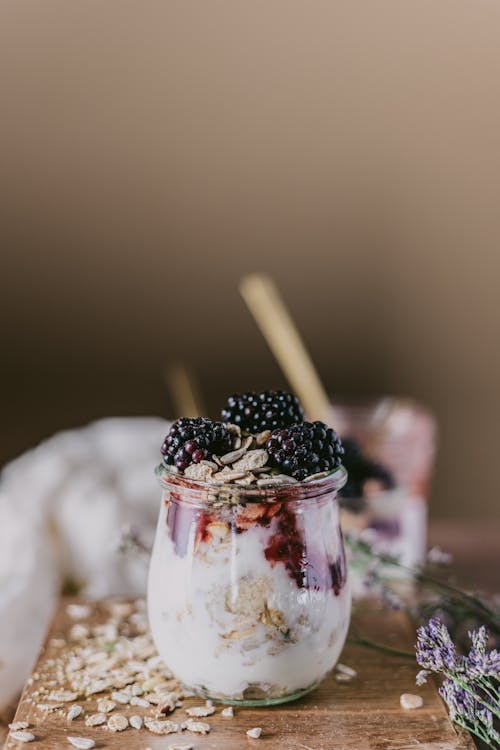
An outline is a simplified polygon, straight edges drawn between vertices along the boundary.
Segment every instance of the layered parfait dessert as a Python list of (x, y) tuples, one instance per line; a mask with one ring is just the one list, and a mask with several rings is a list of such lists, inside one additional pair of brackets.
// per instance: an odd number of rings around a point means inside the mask
[(298, 697), (313, 688), (336, 663), (346, 637), (350, 614), (350, 596), (336, 493), (345, 483), (346, 473), (341, 464), (343, 449), (335, 431), (321, 422), (307, 423), (296, 397), (281, 391), (232, 395), (223, 411), (221, 423), (202, 418), (176, 420), (162, 445), (163, 460), (157, 471), (163, 491), (162, 501), (149, 575), (148, 604), (151, 629), (158, 651), (175, 675), (197, 694), (230, 702), (253, 704), (280, 702)]

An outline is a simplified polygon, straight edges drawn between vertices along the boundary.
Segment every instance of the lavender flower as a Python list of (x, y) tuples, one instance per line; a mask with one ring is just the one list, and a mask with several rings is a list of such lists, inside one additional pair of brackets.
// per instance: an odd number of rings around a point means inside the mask
[(417, 686), (421, 686), (427, 682), (427, 677), (432, 673), (428, 670), (423, 669), (418, 672), (416, 676), (416, 684)]
[(457, 655), (455, 646), (445, 625), (438, 618), (431, 618), (426, 626), (419, 627), (417, 631), (417, 653), (416, 657), (419, 665), (432, 671), (441, 672), (448, 670), (458, 671), (462, 668), (463, 657)]
[(417, 674), (417, 685), (426, 681), (429, 671), (441, 673), (445, 678), (439, 691), (448, 707), (451, 720), (470, 731), (492, 748), (500, 748), (500, 736), (494, 726), (494, 718), (500, 718), (500, 699), (498, 682), (500, 678), (500, 655), (496, 650), (486, 651), (488, 633), (484, 626), (468, 634), (473, 644), (466, 657), (458, 653), (446, 627), (438, 618), (432, 618), (427, 625), (418, 628), (417, 635), (416, 656), (418, 664), (425, 668)]
[(451, 720), (455, 722), (458, 718), (465, 722), (469, 722), (474, 723), (477, 709), (477, 704), (473, 697), (463, 688), (459, 686), (451, 679), (446, 679), (443, 683), (439, 690), (440, 696), (444, 699), (448, 706)]
[(450, 565), (453, 560), (453, 558), (451, 554), (444, 551), (438, 546), (434, 546), (428, 551), (427, 556), (427, 561), (434, 565), (444, 565), (442, 566)]
[(486, 650), (488, 635), (485, 627), (481, 626), (478, 631), (469, 632), (469, 636), (472, 641), (472, 647), (469, 652), (467, 659), (468, 670), (471, 675), (478, 676), (492, 676), (500, 679), (500, 652), (494, 649), (487, 653)]

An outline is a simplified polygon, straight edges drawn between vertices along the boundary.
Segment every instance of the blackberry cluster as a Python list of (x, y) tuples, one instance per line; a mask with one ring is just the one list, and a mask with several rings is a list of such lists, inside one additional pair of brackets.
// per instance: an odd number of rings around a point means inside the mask
[(297, 397), (284, 391), (267, 391), (259, 393), (253, 392), (232, 395), (228, 398), (226, 407), (221, 411), (223, 420), (240, 426), (243, 431), (255, 434), (267, 430), (273, 430), (297, 423), (303, 422), (304, 418), (303, 410)]
[(300, 481), (313, 474), (325, 471), (330, 471), (339, 465), (344, 452), (340, 439), (334, 430), (319, 420), (312, 423), (305, 422), (274, 431), (266, 444), (266, 449), (269, 455), (270, 464), (277, 468), (283, 473), (293, 477)]
[(348, 478), (344, 487), (339, 491), (339, 495), (343, 498), (351, 500), (363, 498), (365, 481), (373, 479), (376, 480), (386, 489), (392, 489), (395, 485), (394, 479), (390, 471), (383, 466), (364, 455), (358, 443), (353, 438), (344, 438), (343, 443), (344, 451), (343, 464), (347, 470), (348, 474)]
[(206, 418), (199, 417), (195, 418), (180, 418), (174, 422), (160, 449), (164, 457), (164, 462), (168, 465), (174, 465), (181, 471), (185, 470), (189, 465), (198, 463), (202, 460), (207, 459), (214, 453), (222, 454), (231, 450), (232, 445), (231, 436), (226, 430), (223, 424)]

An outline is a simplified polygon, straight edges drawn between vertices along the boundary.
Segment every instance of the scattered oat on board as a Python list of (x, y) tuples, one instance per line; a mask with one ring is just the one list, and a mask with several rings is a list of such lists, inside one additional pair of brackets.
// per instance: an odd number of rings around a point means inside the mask
[(67, 738), (70, 744), (79, 750), (90, 750), (95, 747), (95, 741), (89, 738), (69, 736)]
[(130, 699), (130, 705), (132, 706), (136, 706), (145, 708), (149, 708), (150, 706), (150, 702), (144, 698), (137, 696), (132, 696)]
[(78, 693), (76, 692), (65, 690), (54, 690), (49, 693), (46, 699), (49, 701), (62, 702), (72, 702), (78, 698)]
[(25, 731), (10, 731), (9, 738), (20, 742), (25, 743), (31, 742), (35, 740), (35, 736), (31, 732)]
[(107, 723), (108, 729), (113, 732), (120, 732), (125, 730), (128, 726), (128, 721), (127, 717), (122, 714), (112, 714)]
[(170, 720), (160, 720), (145, 718), (144, 721), (145, 726), (151, 733), (159, 735), (164, 735), (173, 733), (178, 732), (180, 728), (179, 724)]
[(202, 734), (206, 734), (210, 732), (210, 726), (207, 722), (195, 721), (193, 719), (189, 719), (181, 725), (181, 728), (195, 733)]
[(255, 727), (250, 729), (246, 732), (247, 736), (253, 739), (257, 739), (260, 738), (262, 732), (262, 728), (260, 727)]
[(346, 674), (342, 673), (336, 673), (335, 675), (335, 679), (337, 683), (347, 683), (351, 682), (353, 678)]
[(89, 628), (82, 624), (78, 623), (73, 625), (69, 632), (69, 636), (72, 641), (78, 641), (83, 640), (89, 637), (90, 633)]
[(29, 722), (25, 721), (16, 721), (18, 722), (13, 722), (8, 725), (8, 726), (11, 731), (15, 731), (28, 729), (30, 725)]
[(215, 707), (211, 706), (197, 706), (186, 709), (186, 713), (191, 717), (195, 717), (200, 718), (209, 716), (215, 713)]
[(137, 715), (133, 715), (129, 717), (129, 722), (131, 727), (135, 729), (141, 729), (143, 725), (143, 721), (141, 716)]
[(221, 711), (221, 716), (225, 718), (233, 718), (234, 714), (234, 711), (232, 706), (228, 706)]
[(38, 702), (37, 707), (40, 711), (48, 712), (48, 713), (57, 711), (58, 710), (62, 708), (64, 704), (62, 703), (53, 703), (51, 704), (39, 703)]
[(99, 712), (104, 713), (108, 713), (112, 711), (116, 706), (115, 702), (110, 700), (102, 699), (97, 702), (97, 708)]
[(336, 666), (336, 670), (341, 673), (351, 678), (353, 678), (357, 676), (357, 671), (352, 668), (339, 662)]
[(402, 708), (406, 710), (411, 710), (419, 708), (423, 706), (423, 701), (422, 696), (408, 693), (405, 693), (400, 696), (400, 703)]
[(66, 645), (66, 641), (62, 638), (52, 638), (49, 643), (50, 646), (56, 648), (62, 648)]
[(85, 725), (89, 727), (102, 725), (102, 724), (106, 723), (107, 719), (106, 715), (102, 713), (96, 713), (98, 714), (93, 714), (87, 717), (85, 721)]
[(68, 721), (72, 721), (81, 715), (83, 708), (79, 705), (74, 705), (69, 708), (69, 709), (67, 713), (67, 719)]
[(123, 705), (127, 704), (132, 701), (131, 700), (131, 696), (124, 693), (118, 692), (113, 692), (111, 695), (112, 700)]
[(66, 611), (69, 617), (74, 620), (80, 620), (87, 619), (91, 614), (91, 608), (89, 605), (73, 603), (71, 603), (66, 606)]

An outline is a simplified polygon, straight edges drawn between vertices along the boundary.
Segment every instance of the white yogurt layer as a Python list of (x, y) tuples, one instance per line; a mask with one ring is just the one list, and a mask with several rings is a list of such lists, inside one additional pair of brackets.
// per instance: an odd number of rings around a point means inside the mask
[[(177, 551), (167, 525), (167, 506), (162, 503), (149, 573), (148, 600), (150, 625), (158, 652), (177, 677), (190, 687), (205, 694), (229, 700), (239, 700), (251, 697), (272, 698), (289, 695), (312, 687), (335, 665), (346, 638), (350, 614), (350, 593), (346, 581), (336, 593), (332, 587), (300, 588), (284, 563), (267, 560), (264, 553), (277, 529), (276, 518), (267, 528), (254, 523), (238, 534), (223, 523), (233, 509), (221, 510), (214, 524), (207, 526), (209, 534), (207, 541), (197, 540), (196, 523), (191, 524), (186, 549)], [(344, 556), (339, 532), (337, 504), (326, 498), (295, 504), (296, 521), (304, 546), (305, 556), (323, 570)]]

